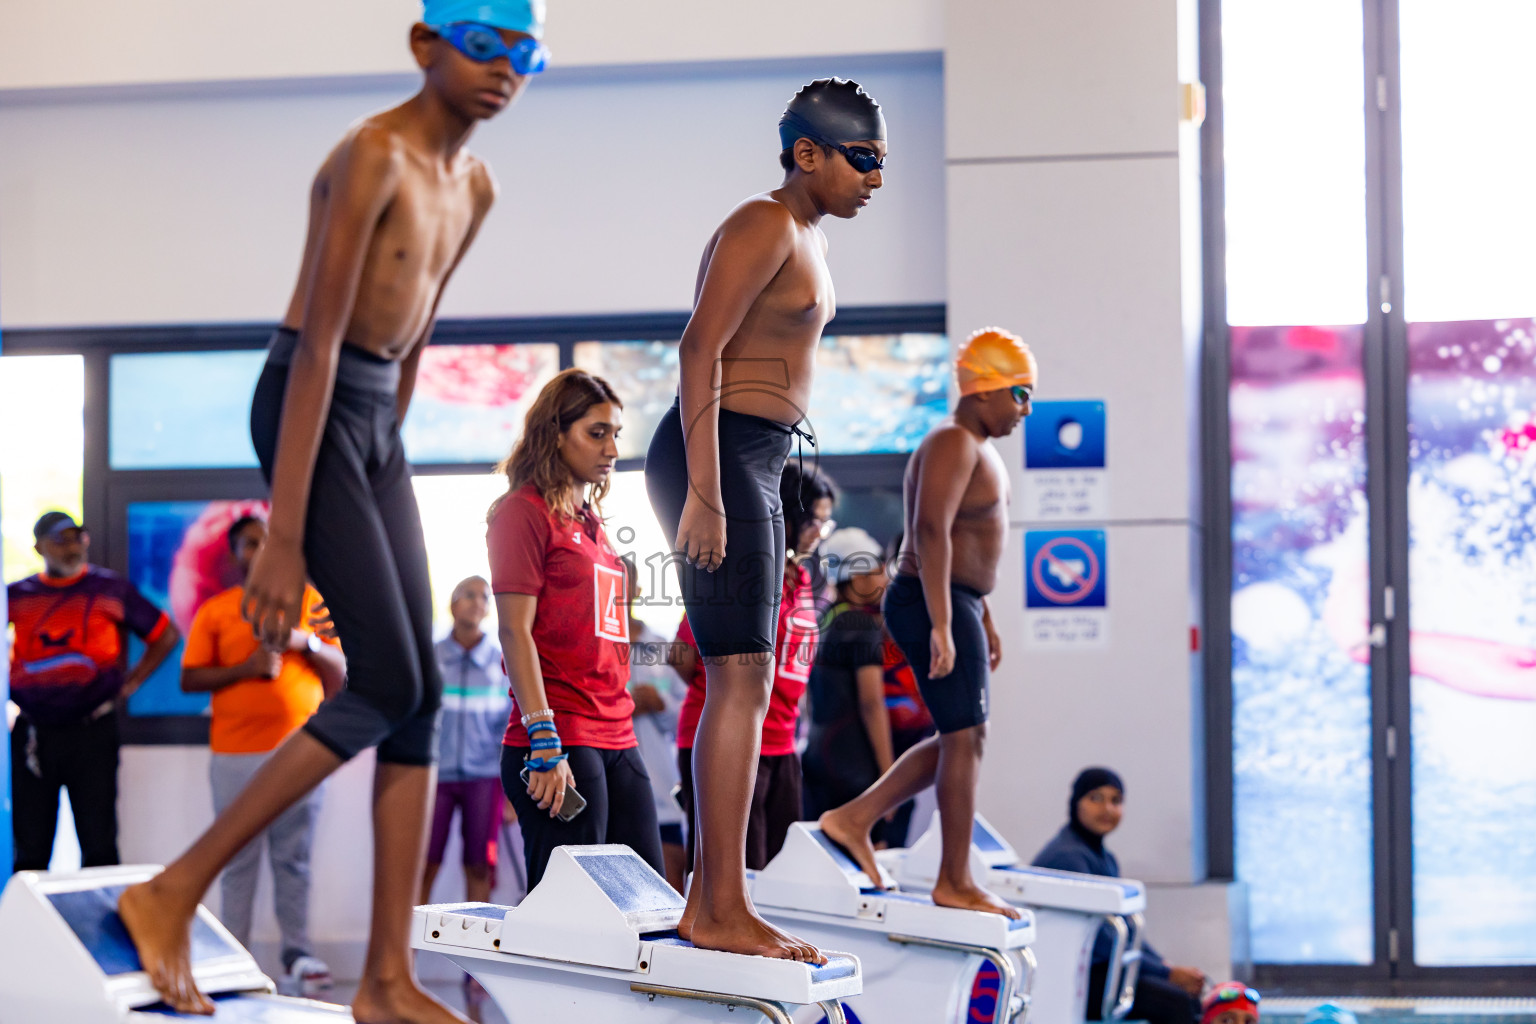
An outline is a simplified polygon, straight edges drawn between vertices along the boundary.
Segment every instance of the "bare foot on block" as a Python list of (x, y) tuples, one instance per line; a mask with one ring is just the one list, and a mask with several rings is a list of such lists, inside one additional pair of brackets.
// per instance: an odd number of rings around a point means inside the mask
[(764, 921), (749, 909), (731, 916), (729, 920), (718, 920), (701, 912), (693, 926), (690, 941), (698, 948), (792, 960), (820, 965), (827, 963), (826, 958), (815, 946), (781, 932)]
[(408, 976), (393, 982), (385, 982), (366, 978), (362, 980), (352, 1006), (353, 1019), (359, 1024), (467, 1024), (467, 1019), (449, 1008), (419, 987), (414, 978)]
[(697, 919), (702, 901), (701, 888), (696, 875), (686, 897), (686, 905), (677, 927), (678, 934), (683, 940), (691, 942), (694, 923)]
[(986, 890), (973, 884), (957, 887), (940, 878), (932, 892), (932, 899), (936, 905), (998, 914), (1016, 920), (1022, 917), (1020, 910)]
[(884, 888), (875, 852), (868, 829), (861, 829), (849, 823), (840, 813), (841, 808), (821, 814), (818, 824), (824, 834), (842, 848), (868, 876), (873, 887)]
[(144, 970), (163, 1000), (177, 1012), (210, 1015), (216, 1010), (213, 1003), (199, 991), (193, 976), (190, 954), (191, 928), (198, 900), (175, 892), (165, 885), (162, 873), (151, 880), (128, 887), (119, 897), (118, 912), (136, 948)]

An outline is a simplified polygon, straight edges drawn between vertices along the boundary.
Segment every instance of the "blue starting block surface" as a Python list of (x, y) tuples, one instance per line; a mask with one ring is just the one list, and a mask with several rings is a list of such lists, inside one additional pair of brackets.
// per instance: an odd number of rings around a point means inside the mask
[[(859, 973), (859, 963), (854, 958), (830, 954), (825, 965), (808, 965), (813, 983), (829, 982), (853, 977)], [(690, 949), (697, 948), (690, 942), (681, 938), (675, 930), (664, 932), (643, 935), (644, 940), (659, 946), (666, 946)]]
[(993, 855), (1004, 854), (1011, 858), (1010, 863), (1016, 863), (1018, 858), (1015, 852), (989, 825), (978, 816), (973, 825), (973, 844), (991, 863)]
[[(118, 899), (127, 886), (117, 885), (102, 888), (53, 893), (47, 897), (55, 910), (80, 940), (105, 975), (111, 977), (143, 970), (141, 961), (116, 910)], [(227, 957), (241, 956), (243, 951), (215, 931), (200, 917), (194, 918), (191, 955), (193, 965)]]
[[(841, 869), (850, 874), (864, 874), (864, 872), (844, 849), (818, 828), (812, 834), (817, 842), (828, 854)], [(878, 879), (870, 881), (878, 882)]]
[(686, 907), (686, 900), (640, 858), (598, 854), (574, 854), (573, 859), (591, 878), (607, 898), (625, 915), (662, 913), (670, 911), (680, 911)]
[(214, 997), (215, 1011), (212, 1016), (180, 1014), (163, 1004), (138, 1009), (137, 1013), (161, 1015), (167, 1018), (211, 1022), (215, 1024), (314, 1024), (318, 1020), (345, 1024), (353, 1019), (339, 1007), (331, 1007), (304, 1000), (280, 999), (244, 996)]
[(1040, 879), (1081, 879), (1103, 884), (1113, 887), (1127, 900), (1134, 900), (1144, 896), (1145, 888), (1140, 882), (1122, 882), (1117, 879), (1105, 876), (1089, 875), (1021, 865), (1009, 865), (993, 870), (1019, 876)]

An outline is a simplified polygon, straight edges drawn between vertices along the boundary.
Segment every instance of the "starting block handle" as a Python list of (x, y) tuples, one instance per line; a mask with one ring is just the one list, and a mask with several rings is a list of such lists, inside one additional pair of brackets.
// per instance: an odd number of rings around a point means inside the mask
[[(657, 996), (742, 1007), (759, 1012), (771, 1024), (794, 1024), (791, 1017), (779, 1003), (750, 997), (707, 992), (638, 983), (631, 983), (631, 991), (647, 995), (653, 1002)], [(832, 1024), (844, 1024), (839, 1007), (839, 1015)]]
[(828, 1024), (848, 1024), (841, 999), (834, 999), (817, 1003), (823, 1011)]
[(1030, 947), (1022, 947), (1019, 952), (1024, 971), (1016, 1007), (1010, 1009), (1009, 1020), (1019, 1020), (1024, 1021), (1028, 1019), (1028, 1011), (1032, 1003), (1033, 986), (1038, 970), (1038, 961)]
[(1023, 986), (1019, 970), (1006, 952), (989, 947), (913, 936), (892, 934), (888, 936), (889, 941), (900, 944), (921, 946), (959, 952), (977, 956), (991, 963), (999, 973), (1000, 987), (994, 1020), (1002, 1024), (1009, 1024), (1028, 1006), (1028, 992), (1033, 982), (1034, 956), (1025, 948), (1028, 987)]
[(1124, 1019), (1134, 1001), (1135, 988), (1139, 975), (1144, 928), (1144, 915), (1138, 913), (1129, 915), (1130, 925), (1121, 915), (1106, 915), (1106, 919), (1114, 934), (1114, 944), (1102, 1002), (1102, 1019), (1108, 1021)]

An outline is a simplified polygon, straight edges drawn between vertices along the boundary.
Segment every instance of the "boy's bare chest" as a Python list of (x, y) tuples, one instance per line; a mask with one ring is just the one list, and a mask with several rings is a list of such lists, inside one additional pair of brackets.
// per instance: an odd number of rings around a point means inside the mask
[(379, 223), (374, 242), (375, 260), (435, 277), (445, 274), (462, 248), (474, 222), (474, 197), (468, 181), (439, 183), (408, 177)]
[(1011, 500), (1010, 486), (1001, 457), (991, 443), (982, 443), (980, 456), (962, 498), (962, 511), (985, 515), (1004, 510)]
[(772, 317), (786, 326), (813, 325), (817, 330), (833, 318), (836, 310), (835, 290), (825, 259), (818, 245), (804, 244), (798, 246), (762, 294), (757, 304), (759, 312)]

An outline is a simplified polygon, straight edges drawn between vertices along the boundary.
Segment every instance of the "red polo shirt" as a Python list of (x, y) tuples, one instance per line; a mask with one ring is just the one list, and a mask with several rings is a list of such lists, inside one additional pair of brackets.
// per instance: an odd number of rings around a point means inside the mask
[[(806, 689), (814, 660), (819, 630), (810, 575), (803, 567), (794, 566), (785, 573), (776, 634), (776, 660), (773, 687), (761, 734), (761, 756), (780, 756), (795, 753), (794, 741), (800, 701)], [(693, 647), (697, 658), (695, 670), (679, 713), (678, 743), (679, 749), (689, 749), (693, 746), (706, 695), (704, 663), (698, 651), (690, 625), (685, 615), (676, 639)]]
[[(504, 498), (489, 523), (487, 537), (493, 593), (531, 594), (539, 599), (532, 630), (547, 696), (563, 745), (622, 750), (637, 745), (631, 721), (635, 705), (626, 688), (629, 678), (628, 586), (623, 565), (612, 548), (595, 512), (584, 506), (580, 520), (561, 519), (551, 512), (538, 490), (531, 483)], [(503, 745), (525, 747), (529, 743), (515, 697)]]

